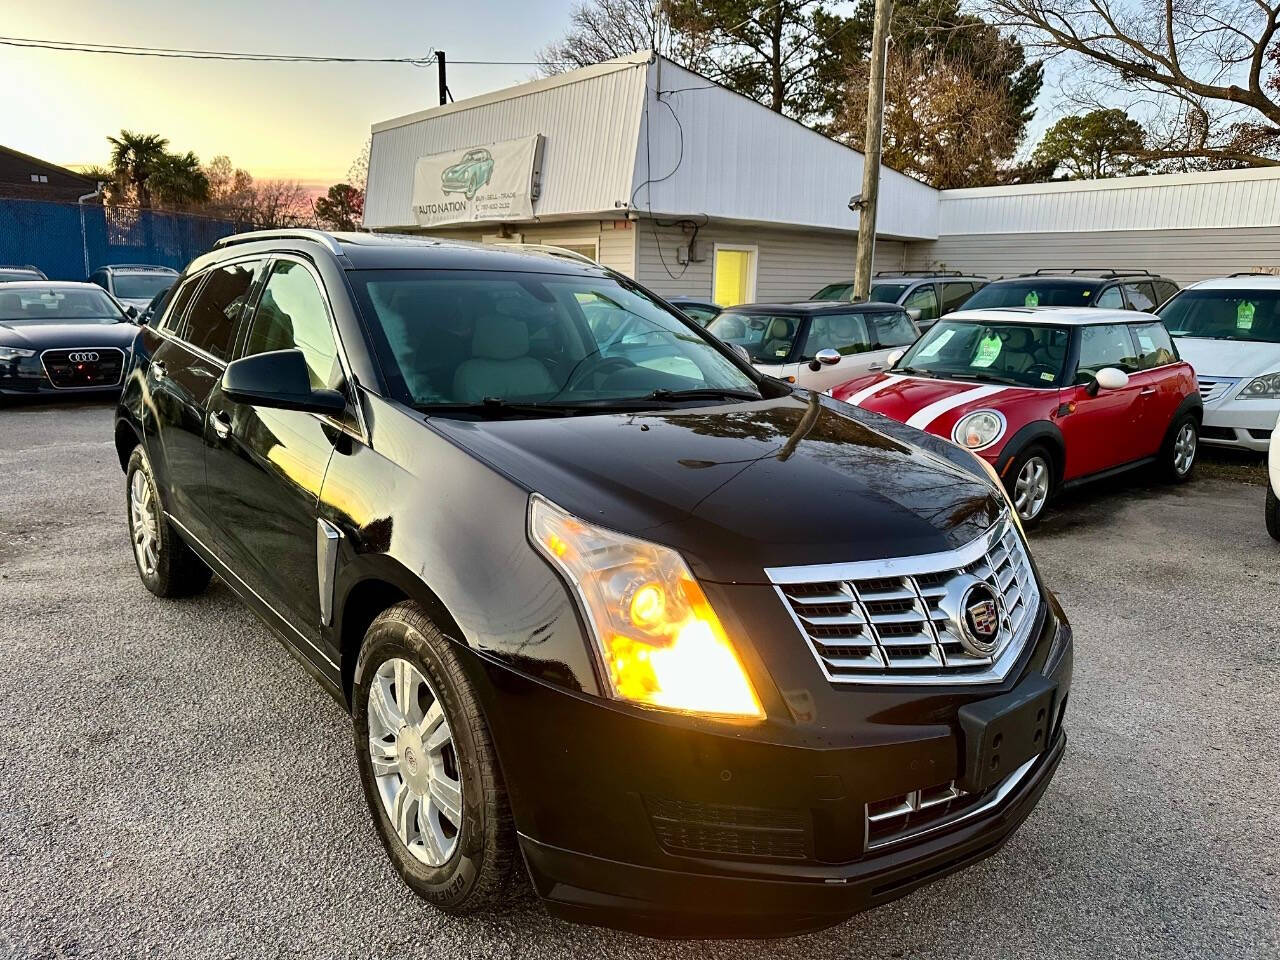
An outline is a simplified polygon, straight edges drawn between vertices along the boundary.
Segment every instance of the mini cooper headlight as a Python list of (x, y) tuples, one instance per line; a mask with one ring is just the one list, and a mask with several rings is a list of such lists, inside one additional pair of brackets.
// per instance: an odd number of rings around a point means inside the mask
[(970, 451), (984, 449), (1003, 437), (1006, 427), (1005, 417), (996, 410), (979, 410), (962, 417), (953, 428), (952, 441)]
[(671, 549), (591, 525), (567, 513), (535, 493), (529, 504), (530, 537), (536, 548), (565, 575), (580, 597), (588, 625), (604, 663), (613, 697), (656, 708), (729, 717), (764, 718), (764, 712), (731, 640), (681, 556)]
[(1273, 399), (1280, 398), (1280, 372), (1274, 372), (1257, 377), (1249, 382), (1238, 394), (1238, 399)]
[(22, 358), (28, 358), (34, 356), (36, 351), (32, 349), (18, 348), (14, 347), (0, 346), (0, 361), (17, 359)]

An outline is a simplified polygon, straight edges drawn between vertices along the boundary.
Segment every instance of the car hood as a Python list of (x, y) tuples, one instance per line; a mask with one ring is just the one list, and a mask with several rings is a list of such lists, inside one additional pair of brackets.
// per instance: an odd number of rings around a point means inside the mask
[(1280, 371), (1280, 344), (1233, 340), (1220, 340), (1189, 337), (1178, 337), (1174, 342), (1181, 357), (1191, 364), (1196, 373), (1207, 377), (1244, 378)]
[[(763, 582), (765, 567), (864, 560), (947, 551), (975, 539), (1000, 517), (1004, 500), (987, 481), (927, 447), (936, 441), (892, 425), (878, 431), (872, 418), (812, 393), (755, 402), (645, 413), (481, 422), (431, 418), (432, 427), (529, 490), (539, 492), (582, 519), (679, 549), (700, 578), (725, 582)], [(925, 442), (923, 447), (904, 439), (904, 434)]]
[(835, 396), (913, 426), (949, 436), (951, 427), (965, 414), (983, 408), (1003, 408), (1011, 403), (1044, 396), (1050, 392), (1050, 403), (1056, 401), (1057, 393), (1015, 386), (892, 375), (879, 374), (872, 377), (850, 382), (834, 391)]
[(147, 297), (141, 298), (128, 298), (118, 297), (117, 299), (126, 306), (132, 306), (138, 309), (140, 312), (146, 309), (151, 303), (151, 298)]
[(0, 322), (0, 345), (37, 349), (113, 346), (128, 350), (131, 346), (139, 328), (133, 324), (124, 322), (111, 324), (87, 323), (52, 323), (41, 321), (29, 321), (16, 320)]

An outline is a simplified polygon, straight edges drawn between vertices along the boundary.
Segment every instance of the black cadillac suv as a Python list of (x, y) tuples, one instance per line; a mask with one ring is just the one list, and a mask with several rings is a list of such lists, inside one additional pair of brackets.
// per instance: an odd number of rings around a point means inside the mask
[(1071, 628), (1036, 570), (1000, 483), (976, 457), (938, 438), (757, 373), (730, 349), (628, 278), (568, 256), (414, 238), (280, 231), (230, 237), (186, 268), (158, 322), (139, 331), (115, 426), (134, 554), (143, 584), (161, 598), (194, 593), (216, 572), (352, 716), (359, 773), (380, 840), (405, 883), (440, 909), (462, 914), (496, 905), (525, 873), (555, 915), (669, 936), (769, 935), (824, 927), (990, 855), (1012, 834), (1044, 792), (1066, 746), (1062, 723), (1072, 672)]

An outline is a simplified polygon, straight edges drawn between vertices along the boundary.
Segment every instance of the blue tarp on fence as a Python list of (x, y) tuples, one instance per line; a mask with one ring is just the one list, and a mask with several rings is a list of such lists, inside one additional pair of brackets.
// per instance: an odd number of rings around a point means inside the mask
[(83, 280), (97, 267), (112, 263), (141, 263), (169, 266), (181, 270), (194, 257), (210, 249), (218, 238), (252, 228), (227, 221), (186, 214), (143, 210), (137, 208), (71, 204), (0, 197), (0, 264), (35, 264), (52, 279)]

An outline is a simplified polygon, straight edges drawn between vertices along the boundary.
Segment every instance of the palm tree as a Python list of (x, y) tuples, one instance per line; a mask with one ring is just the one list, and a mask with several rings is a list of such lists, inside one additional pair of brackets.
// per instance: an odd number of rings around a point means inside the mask
[(151, 206), (151, 193), (148, 181), (157, 168), (164, 163), (168, 140), (160, 135), (136, 133), (122, 129), (119, 137), (108, 137), (111, 147), (111, 164), (117, 178), (123, 184), (128, 184), (133, 187), (138, 205), (145, 208)]
[(184, 154), (164, 154), (154, 167), (148, 180), (148, 188), (157, 203), (170, 207), (185, 207), (207, 203), (210, 197), (210, 182), (208, 176), (201, 168), (198, 157), (189, 150)]

